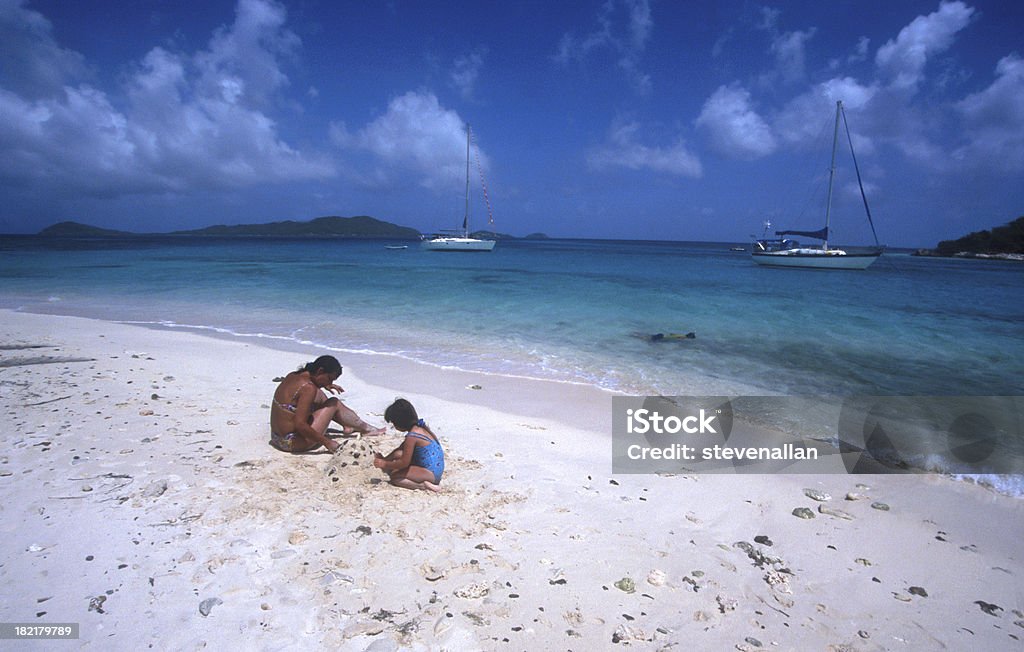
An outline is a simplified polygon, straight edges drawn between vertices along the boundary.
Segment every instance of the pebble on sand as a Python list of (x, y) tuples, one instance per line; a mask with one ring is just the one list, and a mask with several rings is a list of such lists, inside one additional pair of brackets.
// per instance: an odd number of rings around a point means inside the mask
[(811, 499), (819, 502), (823, 502), (830, 501), (832, 498), (830, 494), (814, 489), (808, 488), (804, 490), (804, 495)]
[(647, 582), (653, 586), (661, 586), (665, 584), (666, 580), (666, 572), (656, 569), (649, 573), (647, 578)]
[(822, 514), (845, 520), (852, 520), (854, 519), (853, 515), (841, 510), (830, 508), (825, 505), (819, 505), (818, 511)]
[(487, 585), (479, 583), (472, 583), (457, 589), (452, 593), (457, 597), (465, 599), (476, 599), (484, 597), (489, 594), (489, 588)]
[(215, 606), (223, 604), (223, 601), (217, 597), (211, 597), (213, 598), (208, 598), (202, 601), (199, 606), (199, 611), (203, 617), (207, 617)]
[(614, 585), (617, 588), (627, 593), (635, 593), (635, 581), (628, 577), (623, 577), (623, 578), (615, 582)]

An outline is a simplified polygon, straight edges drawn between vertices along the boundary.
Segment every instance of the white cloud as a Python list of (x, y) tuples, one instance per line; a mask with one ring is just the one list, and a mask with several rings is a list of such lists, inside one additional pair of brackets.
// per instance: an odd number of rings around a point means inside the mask
[[(283, 29), (284, 11), (271, 1), (240, 0), (235, 23), (213, 35), (209, 49), (190, 56), (153, 48), (127, 77), (122, 107), (104, 91), (85, 84), (69, 85), (68, 55), (34, 59), (51, 64), (49, 70), (32, 73), (36, 79), (64, 79), (64, 86), (34, 98), (14, 88), (0, 88), (0, 143), (5, 155), (0, 158), (0, 180), (32, 183), (40, 191), (106, 196), (175, 191), (191, 187), (230, 188), (298, 179), (321, 178), (335, 174), (332, 164), (318, 156), (299, 153), (279, 138), (275, 122), (263, 111), (287, 81), (277, 59), (297, 45), (296, 37)], [(48, 23), (33, 13), (16, 7), (14, 14), (27, 29), (28, 43), (36, 44), (18, 56), (29, 57), (40, 51), (56, 51)]]
[(816, 27), (802, 31), (780, 32), (778, 25), (782, 14), (781, 10), (767, 7), (760, 7), (761, 20), (756, 29), (768, 33), (772, 40), (769, 49), (775, 59), (775, 69), (761, 76), (760, 84), (766, 87), (775, 86), (780, 78), (782, 82), (791, 84), (803, 80), (805, 76), (805, 45), (816, 33)]
[(335, 145), (342, 148), (351, 147), (354, 143), (354, 137), (349, 131), (344, 121), (334, 121), (329, 124), (328, 135), (331, 142)]
[(26, 99), (38, 99), (60, 91), (68, 80), (80, 81), (86, 78), (89, 72), (84, 59), (79, 53), (60, 47), (52, 37), (52, 24), (40, 13), (23, 7), (24, 0), (1, 0), (0, 8), (0, 68), (3, 72), (6, 89)]
[(715, 150), (729, 157), (749, 160), (769, 155), (777, 148), (776, 140), (769, 126), (751, 106), (749, 91), (737, 86), (721, 86), (709, 97), (696, 121), (696, 125), (707, 137)]
[(832, 71), (840, 68), (845, 65), (856, 64), (867, 60), (869, 51), (870, 41), (869, 37), (861, 37), (853, 51), (844, 58), (840, 57), (836, 57), (829, 60), (828, 67)]
[[(913, 164), (926, 166), (929, 170), (947, 173), (973, 168), (1001, 175), (1024, 171), (1024, 62), (1017, 53), (1004, 57), (996, 66), (996, 78), (990, 86), (959, 101), (934, 97), (939, 91), (949, 93), (950, 79), (963, 79), (964, 73), (944, 68), (936, 71), (928, 85), (933, 92), (926, 106), (916, 101), (916, 90), (925, 82), (926, 68), (937, 55), (953, 47), (957, 34), (971, 23), (975, 10), (961, 2), (943, 2), (935, 12), (914, 19), (876, 52), (877, 78), (865, 84), (851, 77), (835, 77), (817, 85), (787, 102), (771, 121), (775, 133), (783, 143), (801, 146), (813, 143), (832, 114), (837, 100), (842, 100), (849, 114), (857, 113), (852, 135), (858, 155), (869, 156), (884, 144), (896, 148)], [(852, 62), (867, 48), (867, 40), (862, 38)], [(958, 125), (955, 131), (945, 129), (950, 124)]]
[(971, 142), (953, 152), (955, 158), (1006, 172), (1019, 172), (1024, 169), (1024, 61), (1018, 54), (1011, 54), (1000, 60), (996, 68), (997, 79), (985, 90), (968, 96), (956, 105), (956, 109), (963, 117), (965, 132)]
[[(783, 142), (803, 146), (812, 145), (820, 133), (822, 124), (828, 123), (834, 114), (836, 102), (842, 100), (847, 111), (858, 111), (864, 109), (878, 93), (878, 86), (866, 86), (849, 77), (831, 79), (821, 83), (787, 103), (773, 120), (774, 131)], [(857, 151), (867, 154), (873, 147), (873, 143), (861, 136), (857, 141)]]
[(458, 57), (454, 62), (454, 66), (450, 74), (450, 81), (453, 87), (458, 90), (463, 99), (472, 99), (479, 74), (484, 62), (484, 57), (487, 53), (486, 49), (478, 49), (468, 55)]
[(947, 49), (952, 45), (956, 33), (965, 28), (970, 21), (975, 10), (961, 2), (942, 2), (938, 10), (926, 16), (919, 16), (902, 29), (895, 40), (890, 40), (880, 48), (876, 54), (876, 64), (895, 88), (914, 90), (923, 78), (925, 67), (930, 57)]
[[(555, 60), (564, 65), (573, 61), (582, 62), (594, 53), (606, 50), (611, 52), (617, 57), (616, 64), (626, 75), (631, 84), (639, 94), (648, 94), (651, 89), (651, 77), (640, 69), (640, 61), (653, 28), (653, 22), (648, 0), (607, 0), (598, 15), (599, 29), (580, 37), (570, 33), (563, 34)], [(625, 11), (625, 16), (618, 15), (619, 8)]]
[(681, 141), (669, 147), (660, 148), (646, 146), (636, 142), (634, 137), (639, 128), (636, 122), (613, 126), (606, 144), (591, 151), (586, 158), (591, 169), (605, 169), (613, 167), (622, 167), (635, 170), (646, 169), (681, 176), (699, 178), (703, 173), (699, 159), (689, 151), (685, 144)]
[(195, 63), (201, 74), (198, 86), (203, 95), (216, 95), (218, 89), (223, 87), (226, 79), (240, 91), (245, 93), (247, 103), (261, 108), (273, 99), (275, 93), (288, 85), (288, 79), (280, 66), (280, 58), (292, 56), (301, 43), (299, 38), (284, 27), (286, 16), (285, 8), (270, 0), (238, 0), (235, 22), (229, 27), (219, 29), (211, 39), (208, 50), (196, 54)]
[(812, 29), (805, 31), (788, 32), (777, 37), (771, 45), (771, 52), (775, 55), (777, 68), (784, 82), (791, 83), (802, 80), (805, 75), (805, 43), (814, 36), (816, 30)]
[(863, 61), (867, 59), (870, 43), (870, 39), (867, 37), (861, 37), (859, 40), (856, 48), (854, 54), (850, 55), (848, 61), (852, 63)]
[[(466, 135), (464, 122), (455, 111), (443, 108), (434, 94), (426, 92), (409, 92), (392, 100), (386, 113), (369, 124), (348, 140), (350, 145), (367, 150), (390, 168), (414, 173), (421, 186), (434, 189), (451, 189), (465, 178), (466, 154)], [(378, 181), (391, 182), (390, 177), (381, 170), (375, 177)], [(478, 151), (483, 167), (487, 169), (487, 160), (483, 153)]]
[(758, 26), (759, 29), (771, 32), (777, 31), (778, 22), (781, 15), (781, 10), (776, 8), (766, 7), (760, 7), (761, 17), (761, 22)]
[(47, 191), (59, 196), (74, 191), (105, 197), (126, 186), (136, 193), (155, 188), (157, 179), (134, 168), (135, 148), (128, 136), (125, 117), (114, 109), (103, 94), (88, 87), (68, 88), (62, 101), (29, 101), (5, 90), (0, 90), (0, 140), (4, 154), (0, 159), (0, 178), (26, 184), (42, 183)]

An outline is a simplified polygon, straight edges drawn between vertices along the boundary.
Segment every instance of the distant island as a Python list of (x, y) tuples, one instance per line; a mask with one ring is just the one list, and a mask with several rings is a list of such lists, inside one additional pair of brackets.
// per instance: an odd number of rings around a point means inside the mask
[(129, 232), (105, 229), (70, 221), (66, 221), (55, 224), (40, 231), (37, 235), (49, 237), (66, 237), (73, 238), (80, 237), (85, 238), (94, 237), (98, 238), (105, 237), (123, 237), (137, 235)]
[(1024, 215), (1002, 226), (987, 230), (973, 232), (958, 239), (939, 242), (935, 249), (918, 249), (913, 255), (922, 256), (959, 257), (1024, 261)]
[(326, 216), (303, 222), (295, 221), (283, 221), (260, 224), (216, 225), (200, 229), (176, 231), (163, 233), (137, 233), (104, 229), (75, 222), (62, 222), (44, 229), (37, 235), (49, 237), (127, 237), (145, 235), (240, 237), (265, 236), (288, 237), (327, 236), (343, 238), (376, 238), (419, 239), (420, 231), (365, 216), (348, 217)]
[[(198, 229), (167, 232), (153, 232), (143, 233), (106, 229), (71, 221), (60, 222), (40, 231), (37, 236), (60, 238), (118, 238), (152, 236), (212, 237), (324, 237), (347, 238), (382, 238), (406, 240), (418, 240), (423, 236), (418, 230), (384, 221), (368, 216), (341, 217), (337, 216), (325, 216), (306, 221), (282, 221), (259, 224), (217, 225)], [(475, 237), (507, 240), (530, 239), (548, 239), (547, 234), (534, 233), (521, 238), (515, 236), (487, 231), (479, 231), (471, 234)]]
[(531, 240), (540, 239), (548, 239), (548, 235), (541, 233), (533, 233), (521, 238), (507, 234), (484, 230), (482, 230), (469, 233), (470, 237), (481, 239), (502, 240), (510, 239), (514, 240), (523, 239)]

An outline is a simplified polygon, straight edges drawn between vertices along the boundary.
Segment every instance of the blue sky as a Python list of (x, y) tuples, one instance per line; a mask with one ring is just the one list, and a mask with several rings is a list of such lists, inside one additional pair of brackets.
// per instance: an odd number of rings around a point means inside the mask
[[(428, 232), (459, 222), (465, 173), (465, 122), (473, 128), (497, 230), (518, 235), (541, 231), (557, 237), (746, 241), (768, 217), (777, 227), (820, 227), (835, 100), (843, 100), (881, 241), (894, 246), (925, 246), (1024, 215), (1024, 6), (1011, 2), (860, 1), (760, 3), (735, 0), (708, 2), (364, 2), (243, 0), (231, 2), (0, 0), (0, 232), (33, 232), (63, 219), (140, 232), (364, 213)], [(870, 238), (846, 154), (839, 157), (833, 227), (839, 242), (868, 243)], [(487, 225), (477, 162), (472, 164), (474, 226)]]

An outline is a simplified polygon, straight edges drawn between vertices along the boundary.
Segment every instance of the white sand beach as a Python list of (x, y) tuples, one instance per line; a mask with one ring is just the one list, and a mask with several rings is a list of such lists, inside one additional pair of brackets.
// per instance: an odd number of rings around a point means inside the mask
[[(382, 450), (397, 443), (399, 436), (347, 441), (342, 454), (287, 455), (268, 447), (268, 412), (275, 379), (325, 351), (267, 349), (260, 340), (241, 341), (85, 319), (0, 311), (0, 399), (7, 427), (0, 459), (0, 623), (79, 623), (78, 641), (3, 641), (3, 649), (208, 650), (648, 650), (1020, 650), (1024, 642), (1024, 501), (940, 476), (612, 475), (609, 394), (579, 386), (448, 371), (383, 356), (341, 356), (345, 402), (374, 425), (396, 395), (411, 399), (447, 449), (442, 495), (392, 488), (366, 463), (370, 444)], [(807, 488), (832, 496), (822, 503), (807, 496)], [(801, 506), (813, 511), (811, 520), (792, 515)]]

